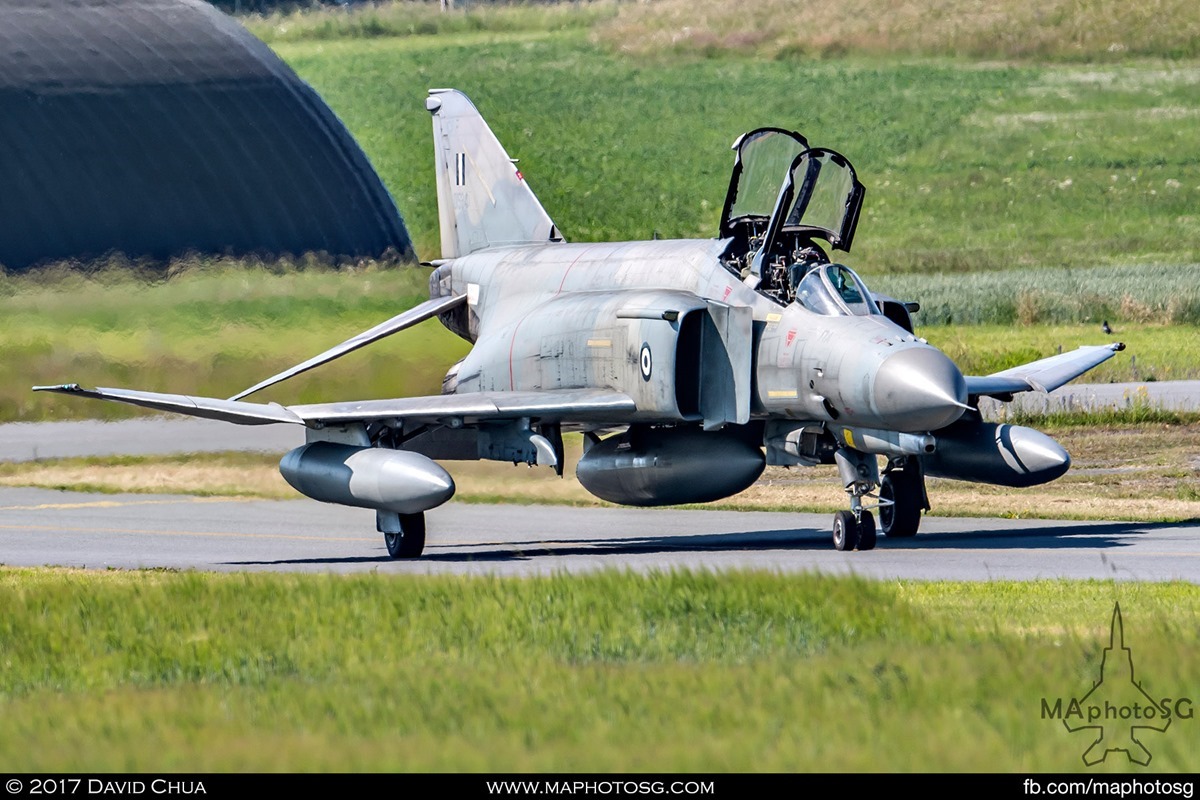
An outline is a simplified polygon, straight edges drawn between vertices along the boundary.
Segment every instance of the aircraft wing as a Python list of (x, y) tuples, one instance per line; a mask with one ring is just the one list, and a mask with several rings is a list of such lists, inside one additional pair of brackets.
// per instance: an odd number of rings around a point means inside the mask
[(1082, 346), (1074, 350), (985, 376), (966, 376), (968, 395), (981, 395), (1001, 397), (1033, 390), (1046, 393), (1062, 386), (1108, 359), (1126, 347), (1122, 342), (1097, 346)]
[(247, 425), (258, 425), (280, 423), (304, 424), (304, 420), (281, 405), (275, 404), (265, 404), (172, 394), (108, 388), (84, 389), (75, 383), (50, 386), (34, 386), (33, 391), (46, 391), (84, 397), (120, 402), (152, 409)]
[(426, 422), (436, 422), (450, 418), (458, 418), (466, 423), (491, 419), (511, 419), (531, 417), (546, 421), (600, 421), (615, 420), (636, 410), (635, 402), (625, 393), (607, 389), (574, 389), (566, 390), (503, 392), (477, 392), (436, 396), (292, 406), (288, 409), (306, 422), (339, 423), (396, 419)]
[(397, 420), (432, 422), (456, 419), (467, 425), (480, 421), (532, 417), (545, 421), (619, 421), (621, 416), (636, 410), (635, 401), (623, 393), (607, 389), (581, 389), (515, 392), (485, 392), (291, 406), (109, 388), (85, 389), (76, 384), (34, 387), (34, 391), (47, 391), (126, 403), (147, 408), (246, 425), (285, 423), (308, 425)]

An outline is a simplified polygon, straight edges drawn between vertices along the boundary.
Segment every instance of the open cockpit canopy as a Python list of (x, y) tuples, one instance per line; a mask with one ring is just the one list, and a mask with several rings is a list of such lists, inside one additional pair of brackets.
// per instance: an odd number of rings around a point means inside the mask
[(798, 155), (808, 149), (808, 142), (798, 133), (775, 128), (761, 128), (740, 136), (734, 143), (735, 161), (721, 221), (721, 237), (735, 235), (734, 226), (757, 223), (764, 226), (769, 219), (779, 197), (780, 190), (792, 163)]
[(742, 135), (734, 144), (735, 162), (721, 218), (720, 231), (722, 237), (762, 236), (768, 233), (805, 233), (811, 238), (823, 239), (836, 249), (849, 251), (865, 191), (848, 159), (836, 152), (825, 148), (810, 148), (806, 139), (799, 133), (776, 128), (761, 128)]
[(779, 202), (773, 213), (772, 221), (780, 220), (780, 232), (805, 234), (828, 241), (835, 249), (849, 251), (857, 223), (864, 190), (848, 160), (836, 151), (815, 147), (797, 156), (792, 165), (779, 197)]
[(723, 257), (727, 267), (765, 294), (787, 304), (796, 298), (796, 285), (814, 265), (829, 263), (819, 241), (837, 250), (850, 251), (865, 192), (851, 163), (841, 154), (825, 148), (812, 148), (801, 134), (777, 128), (759, 128), (740, 137), (734, 142), (735, 162), (720, 222), (720, 236), (731, 241)]

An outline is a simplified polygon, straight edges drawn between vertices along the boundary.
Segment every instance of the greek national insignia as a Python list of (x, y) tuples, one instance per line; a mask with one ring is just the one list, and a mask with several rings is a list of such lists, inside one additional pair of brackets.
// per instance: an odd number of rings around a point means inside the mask
[(648, 343), (643, 343), (641, 347), (640, 356), (640, 371), (644, 381), (649, 381), (652, 374), (652, 369), (653, 365), (651, 349)]

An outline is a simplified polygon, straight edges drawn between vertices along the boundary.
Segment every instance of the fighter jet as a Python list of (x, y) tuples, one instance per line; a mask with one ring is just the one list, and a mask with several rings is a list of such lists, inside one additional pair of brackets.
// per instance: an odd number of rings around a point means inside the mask
[[(810, 144), (800, 133), (779, 128), (757, 128), (735, 140), (733, 169), (716, 239), (568, 243), (469, 98), (454, 89), (435, 89), (425, 101), (433, 122), (442, 258), (431, 262), (430, 300), (225, 400), (65, 384), (35, 388), (243, 424), (303, 425), (307, 442), (283, 456), (279, 470), (295, 489), (316, 500), (374, 509), (390, 557), (404, 559), (420, 556), (426, 539), (425, 513), (452, 498), (455, 482), (437, 460), (487, 459), (564, 469), (563, 432), (582, 433), (585, 448), (575, 474), (589, 492), (613, 503), (638, 506), (702, 503), (734, 495), (752, 485), (767, 466), (835, 465), (850, 506), (833, 517), (832, 540), (837, 550), (871, 550), (876, 544), (875, 510), (886, 537), (913, 537), (927, 509), (926, 475), (1018, 487), (1042, 484), (1066, 473), (1070, 456), (1056, 441), (1031, 428), (984, 422), (976, 406), (983, 395), (1010, 401), (1017, 392), (1053, 390), (1114, 355), (1122, 343), (1089, 346), (990, 375), (965, 377), (948, 357), (914, 333), (911, 315), (918, 306), (873, 293), (852, 269), (829, 258), (830, 251), (850, 251), (866, 190), (847, 157)], [(247, 396), (433, 317), (474, 346), (466, 357), (449, 368), (438, 396), (284, 406), (246, 401)]]

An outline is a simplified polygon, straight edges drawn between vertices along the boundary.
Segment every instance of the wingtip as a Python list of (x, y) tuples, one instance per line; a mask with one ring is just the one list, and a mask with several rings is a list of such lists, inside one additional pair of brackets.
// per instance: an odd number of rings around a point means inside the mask
[(1126, 344), (1123, 342), (1117, 342), (1112, 345), (1113, 352), (1120, 352), (1126, 349)]
[(33, 386), (31, 391), (39, 392), (43, 391), (54, 392), (78, 392), (82, 391), (82, 387), (76, 383), (49, 385), (37, 386)]

